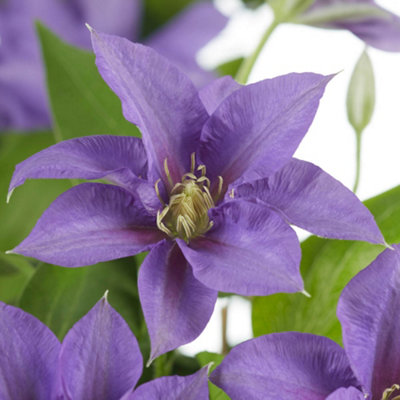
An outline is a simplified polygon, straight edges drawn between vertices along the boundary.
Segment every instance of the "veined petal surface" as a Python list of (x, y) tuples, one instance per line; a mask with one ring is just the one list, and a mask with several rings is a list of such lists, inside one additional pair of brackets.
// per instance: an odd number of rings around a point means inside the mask
[(65, 179), (95, 179), (106, 178), (129, 187), (136, 177), (146, 178), (147, 170), (147, 162), (145, 150), (141, 140), (134, 137), (105, 136), (92, 136), (73, 139), (58, 143), (33, 155), (16, 166), (9, 188), (9, 193), (24, 183), (26, 179), (52, 178)]
[(85, 183), (72, 188), (58, 197), (43, 214), (27, 238), (11, 251), (54, 264), (69, 267), (89, 265), (99, 262), (133, 255), (150, 249), (152, 245), (162, 239), (164, 235), (155, 226), (155, 219), (147, 213), (128, 191), (117, 186), (97, 183)]
[(194, 340), (204, 329), (212, 314), (217, 297), (217, 291), (208, 288), (194, 277), (190, 266), (182, 254), (178, 246), (173, 241), (165, 240), (152, 249), (144, 261), (139, 271), (138, 283), (140, 299), (151, 341), (151, 350), (150, 361), (162, 354)]
[(60, 349), (60, 343), (53, 333), (42, 323), (38, 319), (19, 309), (0, 302), (0, 400), (49, 400), (54, 380), (58, 354)]
[(199, 153), (200, 159), (207, 167), (207, 175), (212, 182), (217, 181), (217, 176), (223, 176), (225, 188), (231, 183), (242, 177), (244, 181), (267, 177), (281, 168), (290, 160), (313, 120), (326, 85), (331, 80), (332, 76), (326, 76), (310, 73), (297, 74), (293, 73), (242, 87), (228, 96), (212, 115), (203, 128)]
[(327, 338), (309, 334), (293, 332), (286, 332), (262, 336), (245, 342), (233, 348), (223, 361), (210, 376), (210, 380), (225, 391), (234, 400), (274, 400), (278, 399), (293, 400), (325, 400), (327, 396), (338, 388), (358, 385), (352, 372), (344, 350), (339, 345)]
[(267, 178), (247, 183), (239, 186), (234, 190), (238, 197), (262, 203), (276, 211), (289, 223), (300, 227), (320, 236), (338, 239), (363, 240), (375, 243), (384, 243), (384, 239), (371, 213), (349, 189), (318, 167), (308, 162), (293, 159), (276, 173)]
[(207, 111), (211, 116), (214, 112), (223, 101), (232, 93), (243, 86), (235, 81), (231, 76), (225, 76), (220, 78), (213, 81), (199, 91), (200, 97)]
[(211, 219), (215, 225), (211, 230), (204, 235), (194, 239), (187, 244), (181, 240), (177, 240), (180, 248), (193, 269), (194, 276), (205, 285), (216, 290), (244, 295), (267, 295), (280, 292), (298, 292), (304, 289), (299, 270), (300, 256), (300, 246), (296, 235), (292, 229), (275, 213), (263, 206), (241, 200), (236, 200), (222, 205), (211, 212)]
[(215, 73), (210, 71), (206, 71), (199, 66), (196, 60), (197, 52), (221, 31), (227, 22), (227, 18), (220, 13), (211, 1), (199, 1), (186, 7), (183, 11), (170, 21), (149, 38), (145, 43), (154, 49), (159, 53), (172, 61), (184, 71), (198, 87), (202, 87), (216, 77)]
[(140, 44), (135, 44), (125, 39), (115, 36), (98, 33), (92, 30), (92, 42), (96, 57), (96, 63), (102, 77), (121, 100), (125, 118), (138, 126), (141, 130), (145, 147), (147, 151), (151, 182), (160, 177), (167, 183), (166, 174), (164, 170), (164, 163), (167, 159), (170, 175), (174, 182), (180, 181), (184, 173), (190, 171), (190, 154), (196, 151), (199, 141), (201, 129), (208, 117), (207, 113), (192, 82), (179, 69), (153, 50)]
[(390, 388), (394, 384), (400, 384), (400, 343), (399, 339), (400, 325), (399, 311), (400, 307), (400, 245), (395, 245), (394, 250), (388, 249), (381, 253), (373, 263), (354, 277), (344, 289), (338, 303), (337, 314), (342, 326), (343, 343), (353, 369), (356, 375), (368, 394), (374, 399), (380, 399), (385, 389)]
[(80, 320), (73, 326), (64, 339), (60, 354), (58, 366), (58, 374), (61, 384), (62, 392), (68, 400), (86, 400), (90, 399), (103, 400), (119, 400), (129, 389), (133, 389), (142, 374), (143, 361), (137, 341), (129, 327), (120, 315), (109, 305), (104, 297)]
[(208, 373), (208, 367), (206, 366), (194, 374), (187, 376), (172, 376), (162, 377), (146, 383), (140, 386), (132, 394), (120, 400), (209, 400), (208, 381), (207, 375)]

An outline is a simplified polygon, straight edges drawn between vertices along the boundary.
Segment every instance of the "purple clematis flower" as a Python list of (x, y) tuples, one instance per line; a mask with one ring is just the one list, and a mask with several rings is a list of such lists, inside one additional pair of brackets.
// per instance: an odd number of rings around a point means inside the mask
[[(0, 2), (0, 90), (2, 94), (0, 101), (0, 129), (36, 129), (50, 126), (50, 114), (47, 102), (44, 71), (33, 23), (35, 19), (41, 20), (65, 40), (77, 46), (85, 48), (90, 48), (90, 38), (84, 25), (86, 21), (104, 31), (132, 39), (138, 38), (142, 5), (142, 0), (75, 0), (65, 1), (43, 0), (5, 0)], [(203, 1), (191, 5), (173, 20), (146, 41), (149, 45), (159, 50), (189, 74), (200, 87), (213, 79), (213, 74), (202, 70), (195, 61), (196, 52), (202, 47), (224, 27), (226, 20), (213, 6), (211, 2)]]
[(282, 398), (289, 400), (362, 400), (366, 398), (372, 400), (398, 400), (400, 396), (400, 345), (399, 338), (400, 320), (399, 316), (400, 302), (400, 245), (395, 245), (394, 250), (388, 249), (381, 253), (373, 263), (354, 277), (344, 289), (338, 303), (337, 314), (342, 326), (344, 349), (328, 338), (304, 333), (291, 332), (270, 334), (247, 341), (235, 347), (210, 377), (211, 381), (224, 390), (233, 399), (263, 400)]
[(313, 25), (324, 28), (342, 29), (346, 29), (350, 31), (370, 46), (386, 51), (391, 51), (396, 52), (400, 51), (400, 18), (391, 12), (381, 7), (372, 0), (315, 0), (309, 8), (299, 16), (295, 18), (294, 22)]
[(20, 309), (0, 303), (0, 399), (5, 400), (85, 400), (89, 399), (104, 400), (140, 400), (157, 399), (180, 400), (208, 400), (207, 366), (192, 375), (183, 377), (177, 376), (163, 377), (144, 384), (134, 389), (142, 373), (143, 361), (136, 338), (124, 320), (108, 303), (105, 296), (80, 320), (69, 331), (61, 344), (53, 333), (39, 320)]
[(105, 179), (114, 184), (87, 183), (76, 186), (62, 195), (48, 208), (27, 238), (11, 251), (65, 267), (76, 267), (150, 251), (139, 272), (139, 293), (152, 344), (151, 359), (193, 340), (201, 333), (212, 314), (218, 291), (249, 295), (267, 295), (279, 292), (297, 292), (305, 290), (299, 271), (300, 249), (298, 240), (289, 223), (296, 224), (322, 236), (385, 243), (372, 216), (352, 192), (314, 165), (291, 157), (312, 122), (325, 87), (331, 78), (311, 73), (291, 74), (241, 87), (229, 77), (222, 78), (199, 92), (183, 73), (151, 49), (118, 37), (92, 32), (92, 37), (100, 74), (121, 99), (125, 117), (141, 129), (143, 140), (134, 137), (96, 136), (70, 140), (55, 145), (34, 155), (17, 166), (10, 185), (10, 193), (28, 178), (62, 178)]

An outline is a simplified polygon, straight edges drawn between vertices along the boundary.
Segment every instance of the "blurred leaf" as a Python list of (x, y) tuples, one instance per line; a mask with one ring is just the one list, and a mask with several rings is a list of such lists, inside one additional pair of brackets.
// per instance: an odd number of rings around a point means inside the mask
[[(301, 270), (306, 289), (313, 297), (310, 299), (301, 294), (278, 294), (267, 297), (256, 297), (253, 301), (252, 319), (254, 335), (257, 336), (274, 332), (289, 331), (307, 332), (329, 337), (341, 344), (341, 328), (336, 315), (336, 308), (338, 299), (344, 287), (354, 275), (373, 261), (380, 252), (384, 250), (383, 246), (359, 242), (331, 240), (314, 237), (310, 237), (302, 245), (302, 255)], [(371, 210), (386, 239), (389, 243), (400, 242), (400, 186), (365, 202), (366, 206)]]
[(251, 9), (255, 9), (264, 4), (265, 4), (265, 0), (242, 0), (245, 6)]
[(65, 268), (42, 263), (38, 268), (22, 294), (19, 304), (21, 308), (37, 317), (53, 331), (61, 340), (76, 321), (84, 316), (104, 294), (109, 289), (108, 301), (122, 316), (129, 325), (139, 341), (143, 334), (143, 319), (137, 291), (137, 268), (134, 257), (96, 264), (92, 266), (77, 268)]
[(2, 135), (0, 137), (0, 217), (2, 228), (0, 231), (0, 251), (8, 250), (14, 247), (27, 236), (37, 220), (50, 203), (61, 193), (71, 187), (70, 182), (63, 180), (42, 181), (44, 180), (29, 181), (15, 190), (9, 204), (6, 204), (6, 200), (9, 183), (16, 164), (22, 161), (31, 155), (55, 143), (52, 132), (43, 132), (41, 133)]
[[(212, 362), (213, 363), (211, 367), (210, 372), (211, 372), (224, 360), (224, 356), (220, 354), (203, 351), (205, 352), (197, 353), (196, 357), (202, 367)], [(213, 384), (209, 381), (210, 400), (230, 400), (230, 397), (226, 394), (219, 388)]]
[(8, 304), (17, 304), (22, 292), (35, 270), (28, 260), (22, 257), (11, 255), (6, 255), (0, 254), (0, 300)]
[(143, 25), (142, 34), (143, 38), (148, 36), (163, 25), (167, 23), (170, 19), (180, 12), (186, 7), (190, 4), (194, 2), (194, 0), (176, 0), (169, 2), (166, 4), (165, 0), (146, 0), (144, 3), (144, 15), (142, 23)]
[(44, 26), (38, 23), (37, 29), (41, 44), (46, 70), (48, 90), (54, 121), (56, 141), (82, 136), (102, 134), (127, 135), (140, 136), (137, 128), (123, 117), (119, 98), (114, 94), (100, 76), (96, 67), (94, 54), (79, 49), (65, 43)]
[(347, 95), (347, 113), (349, 121), (357, 134), (360, 135), (371, 120), (375, 104), (375, 84), (373, 68), (369, 56), (365, 50), (360, 57), (354, 69), (350, 82)]
[(242, 58), (238, 58), (220, 65), (215, 69), (218, 73), (218, 74), (223, 76), (228, 75), (235, 77), (244, 59)]

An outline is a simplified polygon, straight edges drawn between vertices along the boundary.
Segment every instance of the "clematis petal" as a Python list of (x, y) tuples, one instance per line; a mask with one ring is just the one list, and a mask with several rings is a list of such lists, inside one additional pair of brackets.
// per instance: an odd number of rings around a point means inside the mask
[(339, 345), (327, 338), (309, 334), (293, 332), (286, 332), (267, 335), (249, 340), (233, 348), (223, 361), (210, 376), (210, 380), (225, 391), (234, 400), (274, 400), (278, 399), (293, 400), (325, 400), (327, 396), (338, 388), (358, 385), (350, 367), (345, 352)]
[(79, 400), (95, 399), (100, 400), (119, 400), (123, 394), (134, 387), (141, 376), (143, 360), (137, 341), (129, 327), (120, 315), (108, 304), (107, 299), (103, 298), (80, 320), (70, 329), (63, 342), (59, 359), (58, 375), (63, 393), (68, 399)]
[(209, 400), (208, 381), (208, 366), (204, 367), (194, 374), (187, 376), (174, 376), (162, 377), (146, 383), (138, 387), (133, 393), (126, 397), (124, 397), (120, 400), (148, 400), (152, 399), (167, 400)]
[(363, 240), (375, 243), (385, 243), (382, 235), (372, 215), (369, 211), (350, 190), (318, 167), (310, 163), (301, 160), (293, 159), (275, 174), (267, 178), (240, 185), (235, 191), (236, 196), (264, 204), (280, 213), (283, 219), (290, 223), (298, 226), (320, 236), (338, 239)]
[(19, 309), (0, 302), (0, 399), (5, 400), (49, 400), (52, 388), (60, 345), (59, 341), (51, 331), (36, 318)]
[(201, 129), (208, 116), (192, 82), (172, 64), (153, 50), (140, 44), (134, 44), (123, 38), (98, 33), (92, 30), (92, 38), (93, 46), (96, 56), (96, 63), (103, 78), (121, 99), (124, 115), (127, 120), (138, 125), (141, 130), (148, 157), (150, 177), (152, 181), (160, 177), (167, 183), (168, 179), (164, 170), (164, 163), (167, 159), (170, 175), (174, 182), (180, 181), (184, 173), (190, 171), (190, 155), (197, 150)]
[(33, 155), (16, 166), (9, 188), (9, 196), (17, 186), (23, 185), (26, 179), (53, 178), (66, 179), (94, 179), (107, 178), (111, 181), (128, 187), (132, 185), (132, 181), (137, 177), (146, 178), (147, 161), (145, 151), (141, 140), (133, 137), (105, 136), (91, 136), (68, 140), (54, 145)]
[(365, 396), (364, 395), (361, 391), (354, 387), (350, 387), (346, 388), (340, 388), (338, 389), (326, 398), (326, 400), (365, 400)]
[(344, 0), (316, 0), (307, 12), (299, 18), (299, 22), (321, 27), (341, 29), (347, 29), (369, 45), (385, 51), (392, 51), (396, 52), (400, 51), (400, 18), (396, 15), (385, 9), (377, 5), (375, 1), (369, 0), (358, 0), (354, 1)]
[(131, 194), (122, 188), (116, 186), (96, 183), (85, 183), (72, 188), (58, 197), (43, 214), (27, 238), (10, 252), (26, 255), (50, 263), (68, 267), (74, 267), (93, 264), (99, 262), (129, 256), (149, 249), (164, 236), (155, 227), (154, 217), (149, 216), (143, 209), (139, 207)]
[(264, 178), (283, 167), (291, 158), (314, 118), (321, 97), (327, 84), (332, 77), (309, 73), (286, 75), (245, 86), (231, 94), (217, 109), (207, 122), (203, 128), (199, 153), (200, 158), (207, 167), (207, 176), (214, 182), (218, 183), (217, 175), (223, 176), (225, 187), (242, 176), (245, 181), (260, 178)]
[(176, 244), (171, 241), (163, 241), (153, 248), (142, 264), (139, 273), (138, 283), (140, 299), (151, 341), (151, 349), (150, 362), (157, 357), (162, 354), (194, 340), (204, 329), (212, 314), (217, 297), (217, 292), (205, 286), (194, 277), (190, 267)]
[(224, 76), (212, 82), (199, 91), (200, 97), (208, 113), (211, 115), (226, 98), (232, 93), (242, 87), (242, 86), (229, 76)]
[(390, 388), (394, 384), (400, 384), (400, 344), (399, 340), (400, 322), (399, 314), (400, 304), (400, 246), (396, 245), (393, 250), (388, 249), (381, 253), (373, 263), (354, 277), (348, 284), (343, 291), (338, 304), (337, 314), (342, 326), (342, 331), (344, 346), (353, 369), (362, 385), (372, 398), (380, 399), (385, 389)]
[(184, 71), (199, 88), (203, 86), (216, 77), (213, 72), (204, 70), (197, 64), (196, 57), (197, 52), (222, 30), (228, 20), (215, 7), (212, 2), (206, 1), (200, 1), (188, 6), (176, 17), (159, 30), (146, 41), (146, 44), (154, 49), (159, 53), (172, 61)]
[(293, 230), (275, 213), (271, 211), (266, 207), (240, 200), (224, 204), (212, 211), (211, 218), (215, 226), (203, 237), (198, 237), (187, 244), (183, 241), (178, 241), (180, 248), (193, 269), (194, 276), (205, 285), (216, 290), (244, 295), (267, 295), (280, 292), (298, 292), (304, 289), (302, 279), (299, 270), (300, 256), (300, 249), (297, 237)]

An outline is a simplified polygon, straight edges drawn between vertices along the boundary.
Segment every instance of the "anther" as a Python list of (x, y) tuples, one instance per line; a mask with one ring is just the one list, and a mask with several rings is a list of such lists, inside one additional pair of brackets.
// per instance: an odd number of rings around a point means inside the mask
[(171, 188), (174, 186), (173, 183), (168, 166), (168, 163), (167, 158), (165, 158), (164, 163), (164, 168), (167, 179), (169, 184)]
[(165, 206), (165, 204), (160, 194), (159, 190), (158, 185), (161, 180), (162, 179), (158, 179), (155, 183), (155, 188), (156, 194), (162, 205)]
[(210, 178), (208, 178), (205, 176), (201, 176), (201, 177), (197, 179), (197, 183), (207, 182), (206, 183), (207, 187), (209, 188), (211, 183), (209, 179)]
[(206, 175), (206, 166), (202, 164), (203, 165), (199, 165), (197, 168), (198, 171), (201, 171), (201, 175), (204, 176)]
[(195, 155), (194, 151), (191, 155), (191, 170), (190, 168), (191, 173), (194, 173), (195, 169)]

